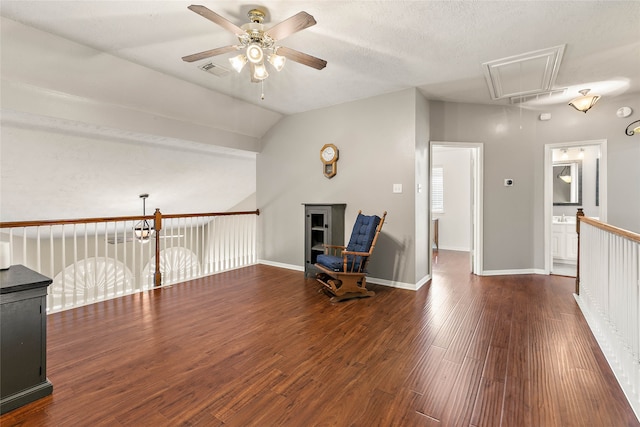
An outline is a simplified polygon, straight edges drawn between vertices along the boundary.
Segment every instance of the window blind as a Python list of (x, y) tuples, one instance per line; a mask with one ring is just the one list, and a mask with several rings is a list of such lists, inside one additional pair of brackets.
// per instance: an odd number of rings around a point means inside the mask
[(432, 186), (431, 200), (432, 204), (432, 212), (436, 213), (440, 213), (444, 212), (444, 196), (443, 173), (443, 167), (433, 167), (432, 170), (431, 184)]

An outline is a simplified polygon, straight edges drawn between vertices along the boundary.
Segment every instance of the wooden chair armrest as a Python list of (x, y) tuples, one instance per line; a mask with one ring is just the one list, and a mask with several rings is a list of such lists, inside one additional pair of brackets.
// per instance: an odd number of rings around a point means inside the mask
[(324, 244), (323, 246), (326, 248), (339, 248), (344, 250), (346, 247), (342, 245), (334, 245)]
[(324, 248), (324, 253), (328, 255), (339, 256), (344, 249), (345, 249), (345, 246), (341, 245), (337, 245), (323, 244)]
[[(342, 250), (343, 264), (343, 271), (346, 273), (363, 273), (369, 256), (370, 256), (370, 252), (361, 252)], [(358, 263), (358, 267), (359, 268), (355, 269), (355, 263), (352, 263), (350, 271), (348, 267), (347, 255), (351, 255), (355, 257), (361, 257), (361, 261)]]
[(343, 250), (342, 253), (344, 255), (350, 255), (366, 257), (370, 256), (372, 254), (369, 252), (359, 252)]

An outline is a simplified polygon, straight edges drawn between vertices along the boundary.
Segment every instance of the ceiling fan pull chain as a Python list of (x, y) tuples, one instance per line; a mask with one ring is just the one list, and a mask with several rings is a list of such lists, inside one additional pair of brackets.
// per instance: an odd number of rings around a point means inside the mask
[(261, 80), (261, 100), (264, 100), (265, 96), (264, 95), (264, 80)]

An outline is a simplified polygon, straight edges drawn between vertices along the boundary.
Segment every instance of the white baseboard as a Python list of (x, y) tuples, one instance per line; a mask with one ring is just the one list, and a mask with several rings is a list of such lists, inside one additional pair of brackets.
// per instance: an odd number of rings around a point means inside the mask
[(547, 274), (544, 269), (537, 269), (522, 269), (500, 270), (484, 270), (481, 275), (486, 276), (512, 275), (536, 274), (540, 274), (544, 275)]
[(420, 285), (402, 282), (397, 281), (393, 281), (372, 277), (367, 277), (367, 282), (369, 283), (401, 289), (414, 290), (414, 291), (418, 289), (423, 285)]
[(462, 252), (470, 252), (470, 248), (468, 247), (464, 248), (466, 247), (447, 246), (445, 245), (439, 244), (438, 250), (446, 250)]
[[(402, 289), (417, 290), (430, 281), (432, 277), (427, 275), (415, 284), (384, 279), (372, 277), (367, 277), (367, 281), (370, 283), (397, 288)], [(519, 275), (530, 274), (535, 274), (546, 275), (550, 274), (543, 269), (512, 269), (508, 270), (485, 270), (477, 275), (482, 276)], [(298, 271), (304, 272), (304, 267), (302, 266), (283, 263), (259, 259), (257, 262), (261, 264)]]
[(300, 271), (304, 272), (304, 267), (302, 266), (295, 265), (282, 263), (271, 261), (259, 259), (258, 262), (260, 264), (268, 265), (270, 266), (282, 268), (291, 270)]
[(574, 266), (577, 265), (577, 260), (563, 259), (558, 259), (554, 258), (553, 261), (553, 263), (561, 264), (566, 265), (570, 265)]
[(423, 278), (416, 283), (416, 290), (418, 290), (419, 289), (430, 281), (431, 281), (432, 276), (428, 275), (425, 275)]
[[(367, 282), (380, 285), (403, 289), (413, 290), (417, 290), (431, 279), (430, 275), (426, 277), (416, 284), (394, 281), (372, 277), (367, 277)], [(298, 271), (304, 271), (304, 267), (296, 265), (289, 264), (259, 259), (257, 263), (276, 267)]]

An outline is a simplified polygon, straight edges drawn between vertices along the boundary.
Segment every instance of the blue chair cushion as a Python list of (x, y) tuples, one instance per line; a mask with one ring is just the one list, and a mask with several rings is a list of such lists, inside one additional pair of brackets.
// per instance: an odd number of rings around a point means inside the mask
[(353, 228), (352, 233), (347, 248), (348, 251), (361, 252), (368, 252), (371, 247), (376, 231), (377, 227), (381, 220), (378, 216), (374, 215), (370, 216), (363, 215), (360, 213), (357, 218)]
[(325, 254), (320, 254), (317, 258), (317, 263), (320, 264), (333, 271), (343, 271), (343, 259), (342, 257)]
[[(348, 244), (346, 250), (356, 252), (369, 252), (378, 226), (381, 220), (378, 216), (374, 215), (370, 216), (363, 215), (360, 213), (357, 218)], [(343, 257), (323, 254), (317, 256), (317, 263), (322, 265), (331, 270), (336, 271), (343, 271)], [(359, 271), (361, 264), (367, 257), (347, 255), (347, 271)]]

